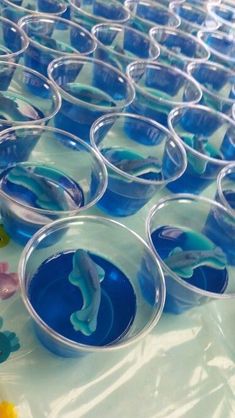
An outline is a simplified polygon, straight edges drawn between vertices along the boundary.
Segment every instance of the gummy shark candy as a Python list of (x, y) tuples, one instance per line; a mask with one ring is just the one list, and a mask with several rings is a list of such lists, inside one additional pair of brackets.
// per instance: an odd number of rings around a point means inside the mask
[(177, 247), (171, 251), (166, 259), (164, 259), (165, 264), (172, 270), (180, 276), (184, 278), (192, 278), (193, 274), (195, 268), (205, 265), (219, 269), (225, 269), (227, 260), (224, 253), (220, 247), (215, 247), (210, 250), (186, 250), (186, 251), (179, 247)]
[[(59, 171), (45, 166), (26, 166), (22, 165), (17, 165), (11, 168), (7, 175), (7, 181), (15, 185), (21, 186), (30, 191), (35, 197), (35, 203), (39, 208), (47, 210), (55, 210), (57, 211), (74, 209), (82, 204), (82, 198), (81, 191), (77, 186), (74, 181)], [(66, 185), (66, 189), (62, 187)], [(18, 197), (21, 197), (20, 192)]]
[(83, 300), (83, 305), (81, 309), (75, 312), (70, 316), (70, 320), (76, 332), (80, 330), (83, 334), (88, 336), (95, 332), (97, 325), (97, 320), (101, 298), (101, 291), (100, 282), (104, 279), (105, 273), (103, 269), (94, 262), (85, 250), (80, 249), (75, 252), (73, 259), (73, 269), (69, 276), (70, 283), (79, 288), (82, 294)]
[(111, 149), (106, 149), (102, 151), (103, 155), (116, 167), (121, 170), (131, 175), (139, 176), (150, 173), (157, 173), (157, 174), (161, 173), (161, 166), (159, 158), (149, 156), (145, 158), (131, 151), (119, 149), (115, 149), (109, 148)]

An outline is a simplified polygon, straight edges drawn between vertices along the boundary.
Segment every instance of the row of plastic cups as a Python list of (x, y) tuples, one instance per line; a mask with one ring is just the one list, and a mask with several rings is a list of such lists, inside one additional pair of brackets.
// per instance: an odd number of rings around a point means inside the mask
[(199, 30), (204, 30), (214, 31), (218, 30), (224, 32), (230, 33), (234, 33), (235, 29), (234, 14), (234, 2), (228, 0), (223, 2), (209, 1), (200, 0), (195, 2), (195, 0), (186, 0), (181, 2), (175, 1), (171, 1), (169, 4), (169, 10), (176, 14), (180, 19), (180, 29), (186, 32), (191, 33), (196, 35)]
[(41, 227), (52, 220), (65, 215), (71, 216), (84, 210), (95, 204), (103, 211), (112, 216), (127, 216), (135, 214), (143, 207), (165, 186), (173, 193), (186, 192), (200, 193), (215, 180), (220, 170), (235, 160), (234, 133), (235, 122), (223, 114), (198, 105), (191, 106), (183, 105), (169, 112), (169, 130), (150, 119), (138, 115), (122, 113), (113, 113), (103, 116), (95, 121), (91, 128), (91, 147), (63, 131), (45, 127), (27, 126), (15, 127), (2, 131), (0, 138), (1, 164), (1, 209), (4, 226), (13, 239), (23, 244)]
[(231, 33), (231, 35), (235, 35), (235, 19), (234, 17), (235, 7), (234, 3), (228, 3), (224, 2), (226, 3), (216, 4), (209, 4), (207, 7), (209, 15), (217, 21), (220, 26), (219, 25), (219, 30), (226, 33)]
[[(200, 2), (194, 3), (190, 1), (186, 2), (179, 1), (171, 2), (164, 0), (161, 4), (147, 0), (138, 2), (127, 0), (124, 6), (114, 0), (111, 2), (82, 2), (79, 0), (70, 0), (69, 4), (58, 1), (52, 3), (46, 0), (42, 0), (25, 4), (7, 0), (1, 0), (0, 5), (3, 16), (17, 22), (18, 20), (26, 15), (34, 13), (47, 13), (55, 16), (70, 17), (69, 7), (71, 7), (71, 18), (90, 30), (95, 25), (99, 23), (114, 22), (121, 24), (129, 24), (134, 27), (143, 31), (147, 31), (154, 25), (162, 25), (176, 27), (180, 26), (183, 30), (195, 34), (198, 30), (203, 29), (216, 30), (220, 25), (222, 29), (227, 26), (228, 30), (233, 27), (232, 18), (232, 8), (226, 5), (215, 5), (214, 2), (209, 2), (209, 14), (205, 7), (196, 7), (202, 5)], [(169, 10), (165, 7), (169, 5)]]
[(16, 0), (0, 0), (0, 6), (1, 16), (13, 21), (14, 22), (18, 22), (19, 19), (29, 14), (36, 13), (46, 13), (55, 16), (66, 16), (67, 12), (68, 5), (66, 1), (60, 0), (52, 0), (54, 1), (46, 0), (29, 0), (25, 1), (25, 0), (20, 1)]
[[(130, 78), (134, 81), (140, 69), (144, 68), (145, 63), (137, 63), (134, 73), (129, 79), (119, 71), (103, 62), (79, 56), (72, 56), (59, 58), (51, 62), (48, 68), (48, 74), (51, 79), (56, 85), (58, 90), (62, 96), (62, 107), (56, 118), (55, 123), (57, 127), (67, 130), (83, 138), (89, 141), (89, 134), (91, 123), (103, 114), (114, 110), (119, 111), (126, 107), (133, 101), (135, 92)], [(167, 78), (167, 87), (169, 91), (165, 91), (169, 96), (169, 102), (172, 101), (172, 105), (168, 103), (168, 109), (177, 104), (170, 96), (176, 95), (182, 85), (183, 87), (178, 103), (185, 101), (195, 103), (201, 99), (201, 92), (196, 83), (188, 76), (176, 70), (164, 67), (159, 65), (149, 64), (144, 75), (148, 75), (151, 71), (159, 75), (162, 70)], [(10, 89), (19, 75), (20, 69), (15, 73), (13, 63), (2, 64), (1, 90), (6, 91)], [(27, 51), (25, 55), (27, 63), (40, 68), (40, 58), (42, 61), (45, 54), (39, 55), (39, 64), (34, 58), (34, 54), (27, 56)], [(148, 86), (154, 88), (159, 95), (164, 94), (164, 87), (166, 83), (161, 77), (157, 86)], [(172, 78), (175, 78), (174, 89), (174, 93), (170, 89), (170, 83)], [(166, 112), (159, 121), (166, 124)], [(188, 95), (183, 95), (189, 85)], [(26, 70), (30, 82), (30, 71)], [(2, 124), (6, 124), (5, 116)], [(138, 87), (138, 82), (136, 82), (136, 87)], [(37, 119), (36, 115), (31, 114)], [(40, 90), (37, 95), (40, 96)], [(151, 66), (152, 70), (148, 71)]]
[[(171, 136), (167, 135), (162, 126), (148, 120), (138, 115), (124, 115), (126, 114), (104, 116), (95, 122), (91, 129), (91, 144), (100, 154), (104, 160), (108, 169), (108, 188), (104, 196), (98, 203), (99, 207), (113, 216), (126, 216), (134, 214), (148, 202), (158, 190), (164, 186), (173, 193), (201, 193), (215, 180), (220, 170), (229, 165), (235, 159), (234, 132), (235, 122), (224, 114), (200, 105), (183, 105), (172, 110), (168, 117), (168, 124)], [(168, 138), (166, 143), (164, 137)]]
[[(34, 235), (23, 251), (19, 265), (19, 274), (23, 300), (34, 322), (36, 333), (42, 344), (54, 353), (67, 357), (74, 357), (93, 352), (104, 352), (127, 347), (141, 339), (157, 325), (163, 311), (175, 314), (183, 313), (190, 309), (213, 300), (227, 300), (235, 297), (234, 270), (234, 232), (235, 220), (234, 215), (218, 202), (191, 195), (183, 194), (161, 200), (150, 212), (146, 224), (147, 244), (133, 232), (119, 223), (104, 218), (84, 216), (63, 219), (47, 225)], [(74, 286), (78, 287), (82, 293), (76, 292)]]
[(18, 24), (25, 32), (29, 40), (29, 46), (24, 55), (24, 59), (25, 65), (47, 75), (47, 68), (49, 64), (53, 59), (70, 54), (89, 55), (93, 55), (97, 58), (105, 61), (125, 72), (126, 66), (132, 61), (134, 57), (138, 58), (155, 60), (159, 56), (160, 52), (159, 47), (145, 34), (137, 31), (127, 26), (123, 26), (115, 24), (109, 24), (99, 25), (95, 27), (91, 34), (80, 26), (74, 23), (58, 18), (53, 18), (48, 16), (30, 15), (20, 20)]
[[(159, 54), (159, 45), (160, 43), (161, 53), (159, 60), (169, 64), (183, 67), (189, 62), (193, 60), (185, 54), (189, 54), (193, 47), (197, 47), (193, 59), (195, 61), (190, 70), (191, 75), (195, 77), (203, 91), (202, 103), (213, 106), (218, 110), (231, 114), (233, 101), (232, 90), (234, 76), (232, 71), (226, 70), (214, 64), (199, 64), (204, 60), (208, 58), (209, 54), (207, 50), (194, 38), (179, 31), (168, 28), (155, 28), (150, 31), (150, 36), (156, 44), (154, 45), (147, 36), (128, 27), (123, 27), (116, 25), (112, 26), (105, 24), (93, 27), (93, 33), (98, 43), (98, 47), (95, 56), (125, 71), (127, 64), (131, 62), (130, 54), (136, 55), (142, 58), (156, 59)], [(54, 58), (66, 54), (65, 47), (65, 33), (70, 38), (68, 42), (67, 53), (69, 53), (69, 48), (75, 48), (75, 43), (77, 52), (84, 54), (91, 54), (95, 48), (95, 42), (89, 33), (73, 24), (56, 18), (32, 16), (32, 15), (22, 20), (21, 26), (25, 29), (28, 36), (30, 36), (30, 46), (25, 53), (25, 62), (30, 68), (39, 69), (45, 76), (47, 72), (48, 63)], [(64, 40), (61, 47), (58, 37), (58, 32), (62, 32)], [(12, 45), (16, 46), (15, 37), (8, 37), (8, 45), (11, 40)], [(39, 43), (45, 43), (45, 39), (55, 48), (53, 49)], [(56, 40), (52, 37), (52, 33), (55, 28)], [(6, 30), (6, 22), (3, 18), (2, 22)], [(74, 34), (75, 41), (71, 40), (71, 33)], [(40, 30), (44, 33), (43, 37), (39, 34)], [(82, 42), (83, 39), (87, 39), (86, 43)], [(63, 22), (63, 29), (59, 28)], [(67, 24), (68, 31), (64, 30)], [(12, 31), (16, 29), (11, 26)], [(20, 53), (24, 50), (22, 46)], [(5, 55), (5, 59), (10, 58)], [(174, 47), (170, 48), (173, 43)], [(47, 36), (49, 33), (51, 37)], [(129, 56), (125, 54), (128, 52)]]
[(80, 23), (81, 25), (89, 30), (95, 25), (99, 23), (112, 22), (121, 24), (125, 24), (130, 21), (135, 21), (142, 26), (143, 30), (147, 31), (156, 24), (163, 24), (176, 27), (180, 25), (180, 19), (165, 7), (150, 1), (143, 2), (141, 7), (138, 7), (137, 14), (133, 4), (137, 2), (131, 3), (127, 1), (124, 5), (119, 2), (114, 0), (109, 1), (89, 1), (71, 0), (67, 3), (58, 1), (52, 3), (46, 0), (42, 0), (26, 2), (22, 1), (20, 6), (18, 2), (6, 0), (0, 0), (0, 8), (3, 17), (5, 17), (16, 22), (21, 18), (29, 14), (36, 13), (47, 13), (56, 16), (65, 17)]
[(234, 2), (228, 1), (223, 2), (219, 3), (209, 2), (199, 5), (192, 0), (190, 1), (188, 0), (182, 3), (171, 2), (169, 6), (169, 10), (173, 12), (179, 17), (181, 21), (180, 28), (185, 31), (195, 34), (200, 30), (207, 29), (205, 30), (216, 31), (218, 30), (227, 33), (231, 33), (231, 35), (235, 33), (234, 6)]
[[(208, 60), (210, 54), (207, 47), (195, 38), (180, 31), (169, 28), (160, 27), (152, 29), (150, 32), (151, 41), (148, 36), (127, 26), (122, 26), (115, 24), (102, 24), (92, 28), (93, 37), (84, 29), (73, 23), (54, 17), (35, 15), (24, 17), (19, 23), (20, 27), (24, 30), (29, 39), (30, 44), (25, 55), (25, 63), (30, 67), (38, 70), (45, 75), (47, 74), (47, 67), (50, 61), (57, 57), (72, 53), (87, 54), (92, 54), (96, 48), (95, 57), (100, 57), (109, 63), (125, 71), (127, 64), (137, 58), (155, 60), (159, 55), (159, 45), (161, 50), (160, 60), (162, 60), (183, 69), (188, 62), (197, 61), (199, 62)], [(5, 48), (11, 49), (16, 48), (12, 31), (8, 22), (8, 31), (11, 31), (11, 37), (6, 38), (4, 29), (1, 42)], [(3, 26), (6, 27), (6, 21), (3, 21)], [(95, 47), (97, 42), (98, 48)], [(7, 41), (8, 45), (4, 45)]]
[[(0, 5), (3, 16), (17, 22), (18, 20), (26, 15), (34, 13), (49, 13), (54, 16), (68, 17), (77, 22), (89, 30), (95, 25), (101, 23), (111, 23), (128, 24), (133, 27), (142, 31), (148, 32), (150, 28), (156, 25), (162, 25), (174, 27), (180, 27), (188, 32), (195, 33), (199, 30), (204, 28), (212, 30), (216, 30), (220, 24), (203, 8), (199, 8), (179, 1), (171, 2), (168, 10), (165, 3), (161, 4), (148, 0), (138, 2), (127, 0), (123, 5), (113, 0), (110, 2), (104, 1), (100, 2), (96, 1), (90, 2), (91, 1), (70, 0), (69, 4), (57, 1), (52, 3), (45, 0), (36, 2), (27, 3), (24, 8), (24, 3), (20, 5), (15, 1), (1, 0)], [(71, 7), (71, 13), (66, 9)]]
[[(207, 60), (211, 56), (212, 60), (233, 67), (233, 60), (231, 56), (233, 48), (233, 39), (219, 33), (198, 33), (207, 44), (213, 43), (209, 51), (207, 46), (195, 38), (181, 31), (175, 29), (160, 27), (153, 28), (150, 32), (150, 39), (145, 35), (128, 27), (107, 24), (95, 26), (92, 30), (93, 36), (80, 27), (67, 21), (45, 16), (32, 15), (22, 20), (20, 25), (25, 31), (27, 36), (18, 28), (14, 24), (1, 18), (1, 37), (0, 35), (1, 50), (3, 51), (2, 60), (17, 60), (24, 53), (25, 64), (31, 68), (35, 69), (47, 76), (47, 66), (54, 58), (75, 52), (85, 55), (89, 55), (93, 53), (98, 42), (98, 47), (95, 53), (96, 58), (103, 60), (124, 71), (129, 63), (136, 58), (155, 60), (183, 69), (191, 62), (200, 63)], [(227, 47), (227, 55), (220, 53), (226, 43)], [(159, 57), (159, 46), (161, 52)]]
[[(102, 115), (108, 114), (123, 109), (126, 105), (131, 103), (134, 97), (134, 90), (127, 78), (112, 67), (95, 60), (90, 60), (86, 58), (65, 58), (53, 62), (52, 67), (59, 81), (61, 80), (67, 85), (59, 86), (63, 97), (62, 111), (59, 111), (60, 103), (60, 96), (55, 86), (38, 73), (16, 64), (1, 63), (2, 75), (1, 81), (2, 101), (4, 112), (1, 118), (1, 129), (20, 124), (26, 125), (32, 123), (45, 123), (55, 114), (55, 124), (59, 127), (72, 131), (78, 136), (88, 140), (92, 123)], [(157, 168), (159, 164), (155, 160), (155, 166), (151, 160), (140, 163), (137, 162), (137, 166), (126, 168), (130, 170), (129, 175), (133, 174), (133, 170), (141, 170), (141, 164), (151, 163), (155, 172), (153, 180), (162, 183), (161, 174)], [(179, 170), (175, 173), (175, 168), (168, 167), (168, 171), (173, 169), (173, 176), (164, 172), (163, 177), (171, 180), (178, 177), (185, 165), (184, 158), (181, 158), (182, 163), (178, 163), (177, 153), (174, 157), (179, 165)], [(190, 87), (186, 84), (191, 82), (188, 77), (179, 71), (175, 73), (180, 77), (180, 86), (186, 80), (185, 90), (189, 97)], [(139, 132), (135, 129), (135, 122), (129, 130), (129, 138), (136, 136), (134, 146), (138, 141)], [(165, 122), (167, 112), (177, 104), (166, 101), (167, 110), (162, 113)], [(147, 201), (155, 189), (150, 181), (146, 191)], [(74, 98), (66, 91), (68, 86), (79, 94), (79, 99)], [(139, 155), (132, 150), (132, 156), (127, 155), (123, 160), (140, 159)], [(200, 93), (195, 83), (192, 83), (192, 97), (194, 90), (200, 99)], [(160, 74), (165, 67), (157, 65), (157, 74)], [(109, 158), (123, 159), (121, 155), (110, 155)], [(137, 125), (143, 132), (147, 131), (146, 126), (140, 127), (140, 121)], [(151, 71), (155, 71), (155, 67), (151, 64), (149, 75), (152, 80)], [(144, 200), (137, 199), (137, 203), (143, 206)], [(149, 101), (144, 95), (140, 102), (143, 107), (143, 100)], [(155, 142), (147, 135), (146, 142)], [(172, 77), (170, 71), (169, 84), (172, 84)], [(125, 123), (121, 130), (123, 135), (125, 131)], [(131, 209), (127, 208), (126, 214), (131, 214)], [(157, 106), (163, 106), (160, 99)], [(92, 93), (96, 101), (92, 103)], [(112, 126), (112, 116), (108, 125)], [(82, 84), (80, 81), (86, 80), (86, 84)], [(146, 116), (153, 116), (149, 112)], [(111, 106), (115, 102), (116, 107)], [(5, 153), (6, 157), (11, 154)], [(85, 101), (84, 97), (90, 99)], [(145, 183), (144, 179), (139, 181)], [(160, 112), (156, 109), (156, 114)], [(137, 210), (138, 206), (132, 210)], [(168, 136), (164, 133), (163, 137)], [(177, 80), (175, 84), (177, 88)]]
[(221, 32), (217, 32), (198, 31), (197, 38), (177, 29), (159, 27), (150, 29), (150, 37), (160, 48), (160, 55), (159, 59), (169, 63), (182, 69), (189, 63), (194, 61), (196, 62), (200, 62), (209, 60), (223, 65), (232, 69), (234, 69), (235, 59), (233, 54), (235, 42), (233, 36)]
[[(135, 84), (136, 96), (131, 82), (121, 73), (111, 66), (92, 59), (84, 58), (68, 58), (57, 59), (50, 64), (53, 82), (62, 81), (63, 85), (59, 86), (63, 99), (62, 108), (59, 112), (60, 96), (55, 85), (36, 72), (12, 63), (1, 63), (2, 70), (1, 85), (4, 114), (1, 119), (1, 129), (20, 123), (43, 123), (47, 121), (55, 114), (55, 125), (73, 132), (80, 137), (89, 140), (90, 130), (92, 124), (99, 116), (122, 110), (129, 104), (129, 108), (132, 113), (143, 114), (167, 125), (167, 115), (171, 110), (180, 105), (182, 110), (175, 113), (180, 114), (177, 134), (182, 140), (187, 150), (193, 149), (196, 154), (197, 158), (192, 157), (189, 151), (188, 159), (190, 163), (190, 171), (193, 177), (200, 177), (200, 186), (194, 186), (194, 190), (199, 190), (211, 181), (217, 168), (226, 161), (234, 159), (233, 143), (231, 139), (233, 122), (221, 114), (214, 113), (208, 109), (194, 108), (188, 105), (201, 100), (201, 92), (196, 82), (192, 81), (190, 77), (178, 70), (156, 63), (137, 62), (130, 65), (127, 72)], [(183, 187), (182, 192), (187, 185), (182, 183), (179, 187)], [(212, 166), (207, 164), (212, 159)], [(170, 116), (169, 121), (171, 127), (172, 120)], [(198, 153), (204, 157), (198, 158)], [(71, 92), (77, 94), (72, 97)], [(184, 122), (188, 116), (188, 123)], [(173, 100), (176, 96), (178, 101)]]
[(57, 129), (40, 126), (18, 126), (2, 131), (0, 137), (1, 169), (0, 191), (1, 199), (1, 213), (5, 229), (14, 240), (21, 244), (25, 244), (32, 235), (45, 224), (60, 217), (72, 216), (83, 211), (96, 204), (105, 212), (114, 216), (128, 216), (137, 212), (159, 191), (170, 182), (180, 177), (186, 168), (186, 154), (183, 146), (173, 133), (150, 119), (130, 114), (120, 113), (111, 113), (100, 118), (94, 123), (91, 129), (91, 143), (92, 147), (68, 133)]
[[(4, 110), (4, 114), (1, 119), (2, 129), (18, 123), (33, 122), (41, 123), (46, 121), (55, 115), (55, 123), (57, 127), (67, 130), (89, 141), (90, 127), (95, 120), (102, 115), (128, 107), (131, 112), (150, 117), (164, 125), (167, 126), (168, 113), (174, 108), (178, 106), (194, 104), (202, 100), (202, 93), (197, 81), (199, 81), (204, 91), (203, 102), (217, 109), (232, 113), (233, 91), (234, 76), (232, 72), (212, 64), (190, 65), (187, 70), (196, 78), (197, 82), (185, 73), (172, 67), (161, 64), (143, 61), (134, 62), (127, 67), (127, 77), (116, 69), (100, 61), (84, 57), (64, 57), (53, 61), (49, 66), (49, 76), (53, 83), (48, 82), (43, 76), (24, 67), (10, 63), (1, 63), (1, 79), (2, 103)], [(61, 110), (59, 111), (60, 101), (58, 89), (63, 98)], [(215, 93), (216, 89), (222, 90), (221, 96)], [(208, 82), (211, 86), (213, 81), (215, 88), (208, 89)], [(222, 97), (225, 89), (228, 97)], [(219, 74), (220, 83), (218, 86), (218, 78), (215, 73)], [(43, 85), (41, 89), (36, 87)]]

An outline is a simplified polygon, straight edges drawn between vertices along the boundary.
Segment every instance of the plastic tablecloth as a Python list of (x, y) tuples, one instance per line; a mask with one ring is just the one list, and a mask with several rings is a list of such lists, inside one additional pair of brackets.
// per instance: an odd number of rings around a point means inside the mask
[[(20, 348), (15, 351), (8, 350), (11, 345), (7, 345), (7, 359), (0, 364), (0, 418), (15, 418), (13, 404), (18, 418), (183, 418), (235, 418), (235, 367), (234, 363), (235, 353), (235, 301), (213, 302), (180, 315), (164, 314), (155, 329), (140, 342), (128, 349), (123, 349), (115, 352), (90, 354), (78, 359), (66, 359), (55, 356), (40, 345), (34, 334), (31, 321), (18, 292), (8, 299), (0, 301), (0, 359), (6, 346), (1, 347), (2, 336), (6, 330), (15, 333), (20, 343)], [(2, 263), (8, 263), (8, 274), (15, 273), (22, 248), (11, 241), (7, 243), (0, 225), (0, 268)], [(117, 219), (145, 237), (145, 220), (148, 209), (163, 196), (158, 195), (134, 217)], [(92, 208), (87, 213), (92, 214), (105, 215)], [(206, 194), (210, 197), (210, 189)]]

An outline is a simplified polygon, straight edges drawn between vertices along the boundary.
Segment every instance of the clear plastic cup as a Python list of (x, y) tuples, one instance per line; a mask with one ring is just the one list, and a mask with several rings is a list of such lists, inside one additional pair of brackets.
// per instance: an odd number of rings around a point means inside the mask
[(231, 211), (233, 216), (235, 216), (235, 161), (222, 169), (219, 173), (217, 179), (217, 187), (215, 199), (224, 206), (227, 210)]
[(75, 21), (85, 28), (90, 31), (94, 25), (101, 23), (111, 23), (124, 24), (130, 19), (130, 14), (128, 10), (119, 2), (115, 0), (69, 0), (71, 20)]
[(151, 29), (149, 33), (151, 38), (156, 44), (160, 46), (160, 55), (158, 61), (184, 70), (190, 62), (200, 63), (208, 60), (210, 55), (209, 49), (198, 39), (190, 34), (184, 32), (178, 29), (169, 28), (157, 26)]
[(99, 117), (105, 114), (115, 111), (121, 111), (132, 102), (135, 93), (134, 88), (130, 80), (122, 73), (117, 69), (102, 61), (86, 57), (70, 57), (57, 58), (49, 64), (48, 71), (49, 78), (55, 83), (62, 97), (62, 105), (59, 113), (55, 118), (55, 126), (77, 135), (83, 139), (89, 142), (90, 129), (93, 122)]
[(219, 31), (232, 34), (235, 35), (235, 4), (233, 4), (233, 7), (222, 3), (220, 4), (212, 4), (208, 5), (208, 11), (211, 16), (219, 23)]
[(196, 35), (199, 30), (206, 30), (215, 31), (219, 28), (220, 24), (209, 14), (207, 10), (199, 7), (195, 7), (195, 5), (188, 4), (186, 3), (182, 3), (178, 4), (173, 2), (170, 6), (170, 10), (174, 12), (175, 14), (179, 16), (180, 20), (181, 20), (180, 29), (186, 32), (191, 34)]
[[(154, 254), (143, 239), (126, 227), (112, 220), (99, 217), (87, 216), (81, 216), (59, 220), (46, 226), (33, 237), (23, 251), (19, 264), (19, 275), (23, 301), (33, 321), (37, 336), (42, 344), (51, 351), (63, 357), (78, 357), (84, 354), (98, 352), (109, 352), (130, 346), (140, 340), (156, 326), (161, 316), (165, 298), (165, 283), (161, 267)], [(79, 302), (81, 295), (78, 288), (69, 283), (69, 277), (73, 267), (66, 262), (77, 249), (83, 250), (90, 255), (96, 256), (95, 268), (97, 269), (97, 256), (104, 269), (101, 283), (94, 281), (100, 302), (96, 311), (96, 325), (89, 336), (83, 335), (81, 331), (73, 329), (71, 322), (71, 311), (79, 309)], [(35, 276), (48, 260), (57, 258), (56, 263), (62, 256), (67, 254), (61, 276), (61, 269), (59, 275), (49, 275), (47, 283), (41, 283), (41, 291), (45, 291), (41, 306), (36, 303), (34, 290), (37, 283)], [(90, 280), (89, 273), (79, 276), (89, 290)], [(52, 298), (48, 300), (48, 290), (53, 292)], [(45, 314), (45, 310), (48, 306), (50, 319)], [(57, 236), (62, 232), (63, 238), (58, 241)]]
[(191, 77), (182, 71), (176, 68), (156, 62), (136, 61), (127, 66), (127, 75), (132, 83), (133, 83), (136, 91), (134, 100), (129, 106), (128, 110), (130, 113), (134, 113), (148, 117), (167, 127), (167, 120), (169, 112), (175, 107), (187, 104), (194, 104), (200, 101), (202, 96), (201, 90), (197, 82)]
[(1, 102), (0, 109), (0, 132), (3, 130), (15, 125), (44, 124), (48, 122), (58, 111), (61, 105), (61, 98), (54, 84), (44, 76), (37, 72), (24, 66), (15, 63), (0, 61), (0, 98)]
[[(235, 236), (234, 232), (235, 218), (228, 210), (217, 202), (201, 197), (188, 194), (181, 194), (161, 200), (150, 212), (146, 224), (148, 240), (162, 266), (166, 281), (166, 301), (164, 311), (173, 314), (180, 314), (190, 309), (213, 300), (223, 300), (235, 298), (235, 282), (234, 271), (229, 254), (229, 247), (234, 249), (235, 243)], [(211, 222), (211, 213), (216, 214), (217, 221)], [(231, 234), (231, 225), (234, 229)]]
[(24, 31), (11, 21), (0, 16), (0, 57), (1, 61), (7, 61), (18, 62), (20, 58), (24, 53), (28, 47), (29, 43), (26, 35)]
[(51, 14), (57, 16), (63, 16), (67, 9), (67, 6), (65, 2), (60, 0), (21, 0), (23, 1), (15, 0), (0, 0), (0, 7), (1, 15), (6, 18), (15, 22), (16, 22), (23, 17), (29, 14), (35, 13), (46, 13)]
[(91, 132), (91, 144), (95, 148), (102, 158), (107, 167), (108, 173), (108, 185), (105, 194), (97, 204), (100, 209), (113, 216), (127, 216), (132, 215), (142, 208), (149, 200), (167, 184), (181, 176), (185, 169), (187, 164), (186, 155), (183, 147), (167, 129), (150, 119), (141, 116), (130, 114), (121, 113), (104, 116), (99, 119), (92, 125)]
[(199, 84), (203, 94), (201, 101), (202, 104), (218, 111), (228, 114), (228, 116), (232, 116), (232, 109), (235, 102), (235, 72), (230, 69), (218, 64), (208, 61), (208, 62), (197, 64), (199, 63), (192, 63), (188, 65), (187, 70), (188, 74), (194, 78)]
[(1, 156), (0, 169), (0, 193), (2, 222), (6, 231), (10, 237), (21, 245), (26, 243), (36, 231), (46, 224), (58, 218), (73, 216), (96, 204), (103, 194), (107, 185), (107, 172), (103, 162), (98, 153), (82, 140), (63, 131), (43, 126), (28, 126), (11, 128), (0, 133), (0, 150)]
[(222, 32), (211, 32), (199, 31), (197, 36), (208, 48), (210, 52), (210, 60), (217, 63), (221, 64), (232, 69), (233, 71), (235, 64), (235, 58), (234, 53), (235, 43), (235, 39), (233, 35), (226, 34)]
[(62, 56), (78, 54), (79, 55), (91, 55), (94, 51), (96, 47), (96, 42), (92, 35), (87, 30), (76, 24), (67, 20), (52, 16), (35, 14), (26, 16), (19, 21), (18, 24), (25, 32), (29, 39), (29, 46), (24, 55), (24, 62), (27, 67), (34, 69), (47, 76), (47, 69), (50, 62), (54, 59)]
[(128, 64), (137, 59), (151, 60), (155, 60), (159, 57), (160, 51), (159, 46), (152, 42), (147, 35), (128, 26), (124, 26), (115, 24), (110, 24), (107, 23), (94, 26), (91, 31), (97, 42), (97, 47), (95, 53), (95, 57), (100, 60), (108, 63), (118, 68), (125, 73)]
[(162, 25), (171, 27), (176, 28), (180, 26), (180, 20), (176, 14), (164, 7), (160, 5), (153, 1), (147, 0), (139, 0), (138, 2), (131, 0), (126, 0), (125, 4), (126, 8), (130, 11), (131, 17), (127, 24), (135, 29), (143, 32), (148, 33), (150, 29), (154, 26), (158, 25)]
[(220, 170), (235, 160), (235, 122), (227, 116), (221, 113), (204, 106), (198, 105), (192, 106), (184, 106), (174, 109), (169, 115), (168, 122), (170, 131), (179, 139), (184, 146), (187, 154), (188, 165), (182, 177), (167, 186), (172, 192), (177, 193), (185, 192), (197, 194), (201, 192), (215, 180)]

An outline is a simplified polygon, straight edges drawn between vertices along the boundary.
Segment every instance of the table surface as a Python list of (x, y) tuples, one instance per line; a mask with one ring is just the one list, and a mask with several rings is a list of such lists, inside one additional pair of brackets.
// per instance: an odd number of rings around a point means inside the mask
[[(31, 321), (18, 293), (7, 300), (0, 300), (0, 315), (4, 321), (1, 331), (8, 330), (16, 333), (20, 342), (20, 349), (10, 355), (6, 361), (0, 364), (0, 401), (7, 401), (14, 404), (20, 418), (135, 418), (199, 418), (200, 416), (208, 418), (235, 418), (235, 367), (234, 363), (235, 353), (235, 335), (234, 331), (235, 306), (233, 301), (213, 302), (178, 316), (164, 314), (155, 329), (142, 341), (130, 348), (108, 353), (91, 354), (78, 359), (63, 359), (52, 354), (39, 344), (34, 334)], [(133, 217), (118, 219), (144, 237), (146, 215), (150, 207), (162, 197), (163, 193), (154, 197), (150, 203)], [(18, 261), (22, 248), (10, 241), (8, 245), (0, 249), (0, 262), (9, 262), (9, 272), (16, 272)], [(96, 209), (91, 209), (86, 213), (104, 215)], [(213, 195), (213, 186), (205, 194), (209, 197)]]

